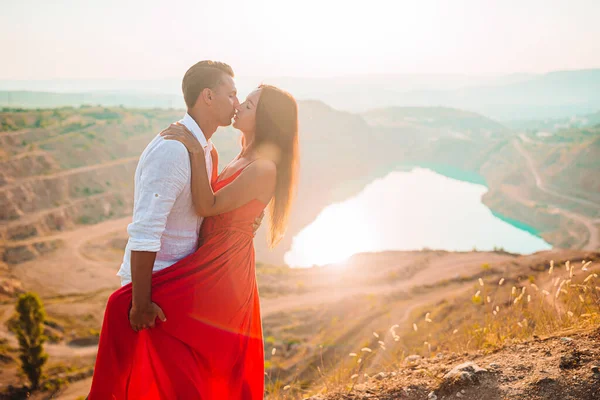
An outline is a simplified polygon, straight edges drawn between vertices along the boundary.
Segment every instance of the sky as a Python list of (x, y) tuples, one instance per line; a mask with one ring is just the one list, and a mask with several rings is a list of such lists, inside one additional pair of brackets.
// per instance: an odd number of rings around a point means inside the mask
[(600, 24), (596, 23), (600, 10), (599, 0), (498, 0), (374, 0), (364, 1), (342, 0), (231, 0), (227, 1), (141, 0), (18, 0), (0, 0), (0, 47), (1, 51), (0, 80), (85, 79), (160, 79), (181, 77), (189, 66), (203, 58), (229, 62), (238, 76), (274, 76), (321, 77), (378, 74), (440, 74), (499, 75), (515, 73), (541, 73), (556, 70), (593, 68), (600, 67)]

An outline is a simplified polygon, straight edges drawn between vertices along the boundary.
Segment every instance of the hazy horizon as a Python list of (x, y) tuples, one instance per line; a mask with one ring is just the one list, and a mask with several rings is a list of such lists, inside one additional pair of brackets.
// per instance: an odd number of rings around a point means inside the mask
[[(327, 84), (350, 85), (375, 85), (379, 88), (391, 89), (404, 91), (421, 90), (441, 90), (467, 88), (472, 86), (509, 84), (524, 81), (531, 78), (557, 72), (573, 72), (589, 70), (600, 70), (600, 68), (590, 68), (573, 70), (549, 71), (545, 73), (516, 73), (493, 75), (446, 74), (442, 73), (426, 74), (420, 73), (360, 74), (323, 77), (275, 76), (235, 76), (238, 92), (243, 94), (248, 93), (260, 83), (264, 82), (276, 84), (284, 87), (288, 84), (297, 84), (303, 82), (318, 83), (322, 81)], [(63, 93), (108, 92), (122, 93), (133, 92), (144, 92), (158, 94), (181, 95), (180, 85), (182, 77), (169, 77), (167, 78), (142, 79), (108, 78), (87, 78), (71, 79), (67, 78), (49, 79), (22, 79), (8, 80), (0, 79), (0, 91), (22, 91)]]

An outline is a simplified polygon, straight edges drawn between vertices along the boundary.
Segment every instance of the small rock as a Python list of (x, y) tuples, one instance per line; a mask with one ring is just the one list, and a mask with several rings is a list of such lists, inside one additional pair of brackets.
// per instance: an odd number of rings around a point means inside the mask
[(530, 365), (518, 364), (513, 367), (515, 371), (529, 371), (533, 368)]
[(544, 377), (536, 382), (536, 385), (540, 386), (544, 386), (551, 385), (555, 384), (557, 382), (553, 379), (548, 377)]
[(571, 353), (561, 356), (559, 366), (562, 369), (573, 369), (579, 367), (581, 361), (580, 354), (576, 351), (571, 352)]
[(490, 363), (489, 366), (489, 368), (494, 369), (499, 369), (502, 367), (499, 364), (495, 363)]
[(478, 365), (472, 362), (466, 362), (455, 367), (444, 375), (444, 379), (450, 379), (463, 376), (462, 374), (465, 373), (470, 376), (478, 373), (487, 372), (487, 370), (478, 366)]
[(461, 393), (465, 394), (467, 392), (463, 389), (462, 388)]
[(565, 343), (568, 343), (573, 341), (573, 339), (568, 337), (561, 337), (560, 340)]
[(14, 279), (2, 278), (0, 281), (0, 293), (11, 297), (24, 292), (23, 286), (21, 282)]
[(428, 394), (428, 400), (437, 400), (437, 395), (436, 397), (435, 391), (434, 393), (433, 391)]
[(466, 362), (455, 367), (443, 376), (443, 380), (439, 388), (439, 393), (445, 395), (453, 392), (462, 386), (472, 383), (478, 383), (479, 379), (478, 375), (488, 372), (486, 369), (480, 367), (472, 362)]
[(595, 365), (591, 367), (593, 373), (598, 374), (600, 374), (600, 366)]
[(372, 378), (379, 380), (380, 380), (386, 377), (388, 375), (384, 372), (381, 372), (377, 374)]
[(456, 397), (461, 398), (464, 396), (459, 392), (457, 394), (456, 392)]
[(420, 360), (421, 358), (421, 356), (419, 355), (411, 355), (405, 358), (406, 363), (407, 362), (416, 362)]

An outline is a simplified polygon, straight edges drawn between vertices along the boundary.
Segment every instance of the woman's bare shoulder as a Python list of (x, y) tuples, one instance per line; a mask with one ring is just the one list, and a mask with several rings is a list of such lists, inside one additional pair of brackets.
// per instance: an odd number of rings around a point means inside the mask
[(268, 182), (271, 181), (275, 181), (277, 171), (277, 167), (274, 161), (267, 159), (258, 159), (250, 163), (242, 175), (246, 175), (247, 179), (252, 180), (259, 180)]
[(267, 175), (271, 174), (275, 174), (277, 170), (277, 167), (274, 161), (267, 159), (261, 158), (252, 162), (252, 165), (249, 166), (249, 168), (254, 168), (260, 174), (267, 174)]

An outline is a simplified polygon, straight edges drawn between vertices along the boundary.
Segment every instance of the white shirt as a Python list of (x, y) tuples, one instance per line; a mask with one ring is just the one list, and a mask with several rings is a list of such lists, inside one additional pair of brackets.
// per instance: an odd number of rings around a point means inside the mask
[[(157, 252), (153, 273), (166, 268), (195, 251), (198, 245), (198, 235), (203, 218), (196, 215), (193, 205), (191, 190), (191, 163), (187, 149), (181, 142), (174, 140), (166, 140), (158, 134), (147, 146), (139, 159), (134, 178), (134, 199), (132, 223), (127, 226), (129, 237), (125, 250), (123, 261), (117, 275), (121, 277), (121, 285), (131, 283), (131, 268), (130, 259), (132, 250), (139, 251)], [(212, 173), (212, 160), (211, 156), (212, 142), (207, 141), (199, 126), (187, 112), (180, 122), (196, 136), (205, 149), (205, 157), (209, 181)]]

